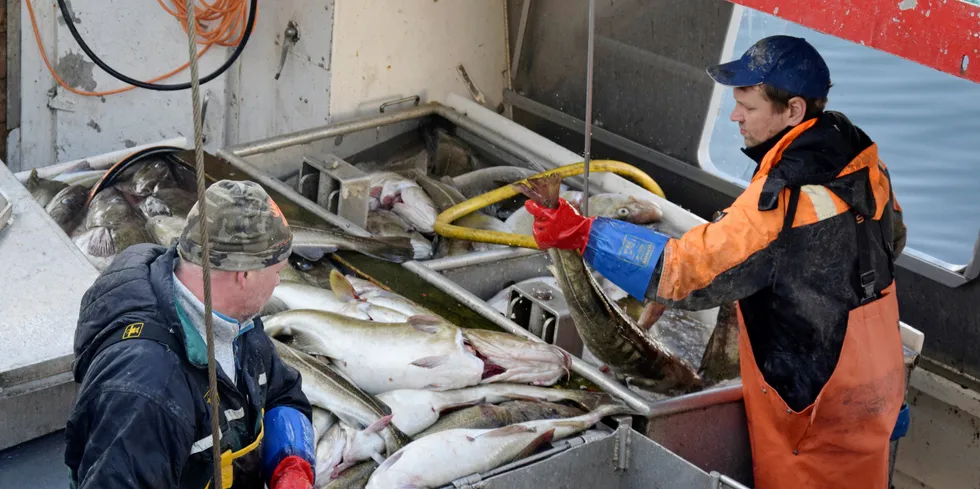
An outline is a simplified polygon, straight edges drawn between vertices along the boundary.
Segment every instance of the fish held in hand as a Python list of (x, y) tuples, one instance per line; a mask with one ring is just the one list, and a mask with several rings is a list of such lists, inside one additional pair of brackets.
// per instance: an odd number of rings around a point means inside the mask
[[(561, 287), (577, 330), (586, 348), (618, 374), (632, 378), (630, 382), (664, 393), (678, 391), (685, 392), (700, 389), (704, 383), (692, 366), (649, 335), (615, 304), (604, 295), (601, 287), (589, 271), (578, 250), (563, 250), (551, 247), (547, 252), (553, 264), (551, 268)], [(560, 177), (553, 175), (529, 180), (527, 184), (516, 185), (519, 191), (544, 207), (557, 208)]]
[(355, 319), (324, 311), (302, 310), (291, 310), (264, 319), (266, 333), (272, 337), (291, 336), (291, 344), (301, 351), (330, 358), (336, 367), (367, 393), (376, 394), (402, 388), (445, 390), (475, 385), (483, 378), (484, 363), (464, 347), (462, 330), (437, 317), (413, 316), (405, 323), (379, 323)]

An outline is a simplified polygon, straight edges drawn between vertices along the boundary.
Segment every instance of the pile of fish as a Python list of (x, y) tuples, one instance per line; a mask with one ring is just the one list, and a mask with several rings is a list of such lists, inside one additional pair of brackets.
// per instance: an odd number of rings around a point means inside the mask
[[(108, 185), (102, 185), (95, 194), (93, 188), (106, 171), (92, 171), (83, 166), (76, 167), (52, 179), (40, 178), (34, 170), (27, 181), (28, 190), (89, 260), (100, 270), (105, 269), (119, 252), (135, 244), (148, 243), (170, 246), (179, 238), (185, 225), (187, 215), (196, 202), (196, 185), (193, 172), (180, 164), (164, 158), (145, 158), (114, 175)], [(369, 238), (354, 236), (343, 232), (293, 225), (293, 249), (296, 254), (310, 260), (316, 260), (339, 249), (352, 250), (385, 260), (400, 263), (414, 258), (413, 244), (408, 237)]]
[(265, 332), (272, 338), (282, 360), (302, 374), (303, 390), (313, 405), (316, 446), (316, 488), (367, 487), (377, 488), (440, 487), (460, 477), (492, 469), (529, 454), (543, 444), (589, 429), (604, 416), (626, 412), (624, 405), (606, 394), (550, 387), (569, 374), (571, 357), (560, 348), (495, 331), (459, 327), (421, 306), (370, 281), (330, 270), (328, 290), (316, 286), (323, 281), (290, 267), (262, 315)]

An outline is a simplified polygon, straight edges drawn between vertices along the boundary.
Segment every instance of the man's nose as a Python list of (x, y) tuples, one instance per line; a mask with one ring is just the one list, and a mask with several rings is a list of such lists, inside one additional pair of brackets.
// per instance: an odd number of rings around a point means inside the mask
[(734, 122), (742, 122), (743, 118), (741, 112), (738, 108), (734, 108), (730, 115), (730, 120)]

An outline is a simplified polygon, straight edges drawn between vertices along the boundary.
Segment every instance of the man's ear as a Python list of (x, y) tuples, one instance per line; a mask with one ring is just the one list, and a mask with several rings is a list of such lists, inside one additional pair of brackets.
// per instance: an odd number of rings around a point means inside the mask
[(807, 109), (807, 105), (803, 98), (799, 97), (792, 97), (788, 103), (788, 124), (792, 126), (798, 125), (802, 122)]

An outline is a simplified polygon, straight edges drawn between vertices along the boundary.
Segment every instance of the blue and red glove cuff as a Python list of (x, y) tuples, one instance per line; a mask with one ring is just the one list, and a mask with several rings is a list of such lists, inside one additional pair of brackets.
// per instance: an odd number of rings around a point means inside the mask
[(587, 243), (582, 257), (598, 272), (638, 300), (643, 301), (658, 263), (669, 240), (668, 236), (653, 230), (626, 222), (598, 216), (592, 224)]
[(311, 468), (315, 468), (315, 455), (314, 432), (312, 423), (303, 413), (294, 408), (286, 406), (280, 406), (268, 411), (264, 417), (263, 464), (264, 472), (267, 477), (271, 477), (282, 462), (290, 456), (297, 456), (310, 464)]

